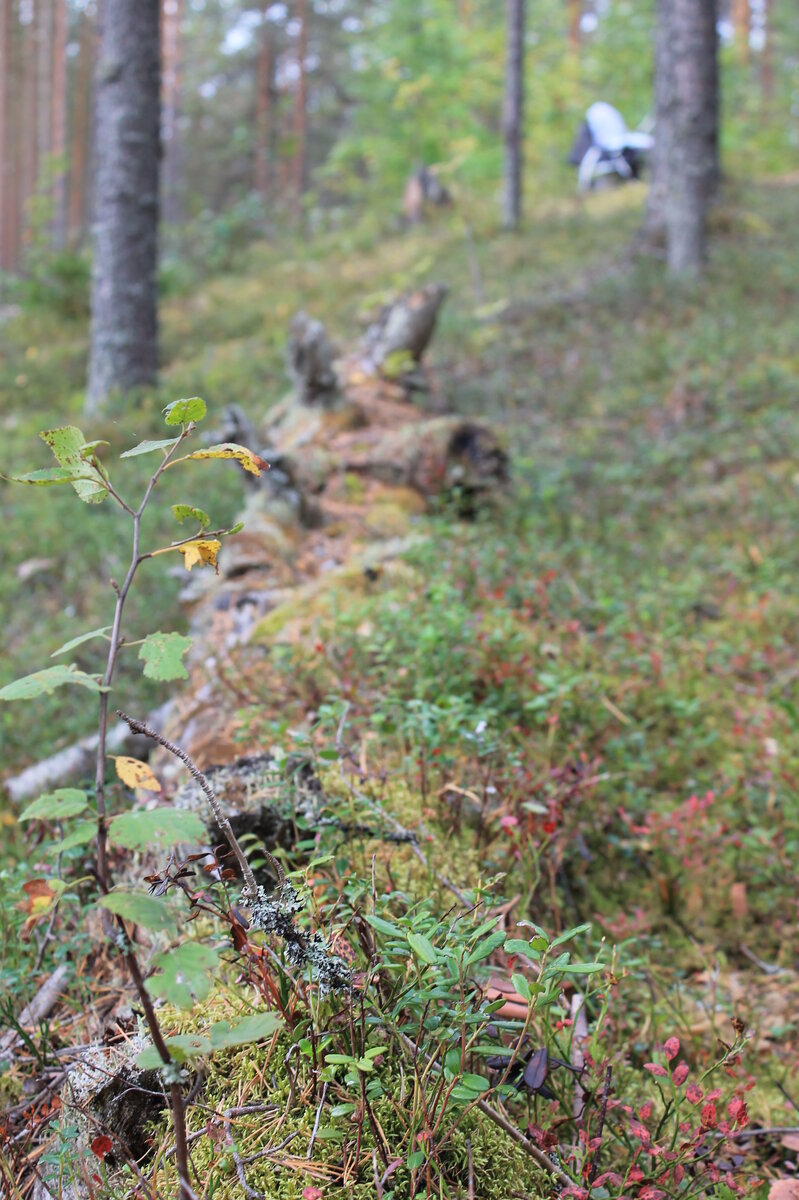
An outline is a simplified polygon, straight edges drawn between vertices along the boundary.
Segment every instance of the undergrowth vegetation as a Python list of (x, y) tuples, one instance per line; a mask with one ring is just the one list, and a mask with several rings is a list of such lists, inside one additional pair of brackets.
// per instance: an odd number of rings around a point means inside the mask
[[(302, 303), (339, 335), (391, 291), (439, 273), (454, 289), (430, 368), (438, 400), (502, 423), (515, 452), (513, 486), (491, 509), (464, 523), (454, 506), (415, 521), (400, 566), (330, 588), (268, 614), (250, 647), (230, 652), (240, 698), (236, 722), (242, 751), (257, 751), (293, 836), (277, 853), (303, 938), (322, 937), (347, 966), (347, 983), (322, 989), (271, 934), (246, 926), (223, 862), (206, 874), (189, 859), (145, 865), (160, 896), (187, 893), (194, 919), (179, 937), (216, 954), (217, 983), (159, 1008), (159, 1022), (202, 1099), (187, 1111), (193, 1157), (210, 1197), (241, 1196), (243, 1185), (280, 1200), (334, 1196), (550, 1196), (559, 1171), (561, 1195), (656, 1199), (752, 1191), (768, 1172), (774, 1140), (734, 1135), (795, 1124), (797, 1052), (797, 652), (795, 640), (797, 360), (792, 305), (797, 301), (799, 216), (792, 191), (777, 182), (730, 191), (719, 218), (709, 280), (688, 297), (667, 290), (658, 263), (637, 261), (625, 247), (639, 217), (635, 190), (543, 212), (522, 235), (501, 237), (475, 222), (480, 298), (459, 218), (375, 244), (334, 261), (331, 247), (255, 248), (248, 270), (168, 299), (163, 395), (145, 397), (132, 414), (120, 407), (99, 432), (115, 451), (155, 433), (165, 397), (202, 390), (217, 412), (230, 399), (255, 416), (281, 395), (283, 326)], [(99, 625), (99, 596), (118, 569), (116, 537), (106, 516), (3, 491), (7, 560), (0, 595), (10, 678), (30, 670), (79, 627)], [(2, 817), (27, 863), (3, 869), (3, 988), (27, 997), (38, 971), (64, 963), (75, 1017), (88, 1001), (87, 978), (108, 968), (85, 928), (93, 875), (83, 844), (51, 850), (70, 822), (26, 836), (8, 811)], [(2, 387), (16, 398), (4, 416), (3, 471), (15, 470), (33, 431), (79, 411), (84, 326), (37, 307), (3, 326)], [(8, 770), (90, 729), (95, 712), (48, 702), (0, 713)], [(92, 1132), (98, 1196), (147, 1195), (129, 1159)], [(131, 611), (137, 636), (174, 613), (178, 579), (153, 570)], [(141, 1149), (159, 1187), (174, 1189), (173, 1128), (154, 1112)], [(164, 491), (163, 502), (200, 500), (226, 525), (242, 502), (236, 478), (216, 474), (197, 497)], [(46, 935), (26, 922), (28, 867), (63, 886)], [(280, 1019), (270, 1036), (240, 1048), (209, 1031), (267, 1008)], [(47, 1172), (75, 1172), (76, 1124), (53, 1111)], [(26, 1052), (39, 1069), (71, 1044), (65, 1021), (28, 1036)], [(119, 683), (130, 707), (152, 704), (161, 694), (123, 670)], [(21, 1104), (24, 1072), (18, 1064), (4, 1075), (4, 1099)], [(254, 837), (247, 851), (264, 887), (276, 878)], [(312, 809), (298, 800), (300, 770), (319, 783)], [(580, 283), (552, 299), (553, 282), (579, 266)], [(495, 1118), (509, 1112), (518, 1141)]]

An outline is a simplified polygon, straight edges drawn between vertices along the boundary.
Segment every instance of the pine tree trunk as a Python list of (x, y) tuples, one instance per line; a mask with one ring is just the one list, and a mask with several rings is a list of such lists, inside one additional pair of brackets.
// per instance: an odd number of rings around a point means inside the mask
[(159, 199), (160, 95), (159, 0), (104, 0), (100, 21), (100, 53), (97, 73), (96, 132), (93, 208), (93, 259), (91, 301), (91, 328), (87, 412), (97, 412), (110, 392), (154, 383), (157, 372), (157, 242)]
[(22, 151), (24, 111), (23, 106), (15, 101), (20, 95), (23, 73), (22, 66), (23, 44), (17, 0), (4, 0), (5, 9), (4, 41), (6, 49), (6, 74), (0, 82), (3, 92), (5, 119), (5, 157), (3, 165), (3, 223), (2, 236), (4, 269), (13, 272), (18, 268), (22, 193), (21, 185), (22, 171)]
[(69, 157), (69, 195), (67, 225), (69, 241), (74, 243), (81, 241), (86, 225), (86, 198), (90, 135), (91, 85), (93, 32), (90, 18), (84, 11), (80, 17), (79, 45), (73, 95), (71, 142), (71, 153)]
[(41, 187), (42, 177), (46, 172), (47, 158), (50, 151), (51, 137), (50, 119), (51, 115), (52, 28), (52, 0), (36, 0), (35, 13), (36, 55), (36, 184)]
[(66, 0), (55, 0), (53, 32), (51, 104), (50, 133), (51, 137), (50, 152), (53, 158), (53, 213), (52, 228), (54, 244), (58, 248), (63, 247), (66, 237), (66, 97), (67, 75), (66, 50), (67, 38), (67, 21)]
[(19, 179), (20, 193), (19, 207), (21, 228), (26, 236), (29, 231), (29, 204), (35, 189), (38, 162), (37, 119), (37, 49), (36, 26), (38, 11), (34, 6), (30, 23), (21, 28), (22, 91), (21, 118), (18, 129), (19, 149), (21, 163)]
[(764, 42), (761, 54), (761, 61), (760, 76), (762, 96), (764, 107), (768, 109), (771, 105), (774, 98), (775, 75), (774, 62), (774, 51), (773, 8), (772, 0), (763, 0), (762, 20), (763, 24)]
[(174, 224), (180, 220), (180, 202), (179, 189), (181, 149), (180, 145), (179, 126), (181, 47), (181, 0), (163, 0), (162, 13), (162, 101), (163, 105), (162, 124), (163, 150), (163, 194), (164, 220)]
[(308, 0), (298, 0), (297, 11), (299, 26), (297, 56), (298, 72), (298, 84), (295, 103), (294, 126), (295, 149), (293, 169), (294, 185), (297, 196), (302, 196), (307, 186), (307, 84), (306, 65), (308, 38)]
[(750, 46), (750, 0), (733, 0), (732, 15), (736, 47), (741, 58), (748, 61)]
[(522, 205), (524, 81), (525, 9), (525, 0), (507, 0), (506, 67), (503, 131), (505, 143), (503, 217), (506, 228), (515, 229), (520, 222)]
[(268, 200), (271, 188), (272, 94), (273, 88), (274, 59), (271, 27), (265, 16), (269, 3), (263, 3), (256, 68), (256, 111), (255, 134), (254, 174), (253, 181), (254, 189), (265, 203)]
[(645, 230), (648, 234), (664, 229), (670, 274), (688, 276), (700, 274), (704, 260), (707, 211), (717, 192), (719, 180), (718, 129), (718, 86), (716, 0), (659, 0), (655, 55), (655, 128), (656, 148)]
[(580, 0), (567, 0), (568, 4), (569, 30), (569, 49), (574, 54), (579, 53), (580, 43), (580, 24), (582, 15), (581, 10), (582, 5)]
[(9, 153), (9, 127), (7, 98), (11, 32), (11, 0), (0, 0), (0, 271), (8, 270), (9, 249), (7, 245), (7, 235), (8, 209), (10, 202), (10, 187), (12, 180), (12, 166)]

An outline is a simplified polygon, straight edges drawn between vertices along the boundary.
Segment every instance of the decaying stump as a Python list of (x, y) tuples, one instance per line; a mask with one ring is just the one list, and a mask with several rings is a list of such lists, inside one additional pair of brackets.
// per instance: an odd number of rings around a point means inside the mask
[(327, 408), (334, 405), (339, 397), (339, 387), (334, 365), (334, 351), (322, 323), (300, 310), (291, 321), (287, 346), (287, 361), (290, 376), (294, 385), (299, 402), (305, 404), (317, 404)]
[[(384, 308), (367, 331), (363, 339), (360, 360), (365, 369), (375, 373), (387, 372), (390, 376), (403, 374), (403, 366), (418, 366), (434, 334), (439, 311), (449, 291), (444, 285), (432, 283), (401, 297)], [(410, 361), (402, 364), (403, 357)]]
[(420, 166), (415, 169), (406, 182), (403, 197), (403, 216), (409, 225), (417, 225), (422, 221), (427, 205), (446, 208), (452, 204), (451, 192), (440, 182), (435, 168)]

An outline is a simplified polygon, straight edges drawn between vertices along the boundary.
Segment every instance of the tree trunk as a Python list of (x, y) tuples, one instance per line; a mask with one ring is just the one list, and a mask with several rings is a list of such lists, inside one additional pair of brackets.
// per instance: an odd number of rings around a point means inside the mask
[(163, 105), (162, 124), (163, 150), (163, 195), (164, 219), (170, 223), (177, 223), (180, 218), (180, 199), (179, 192), (180, 170), (180, 138), (178, 125), (180, 100), (181, 40), (181, 0), (163, 0), (162, 15), (162, 101)]
[(308, 0), (297, 0), (297, 15), (299, 22), (297, 57), (298, 69), (298, 84), (295, 101), (294, 128), (295, 148), (293, 170), (295, 190), (299, 198), (307, 188), (307, 85), (306, 66), (308, 35)]
[(13, 178), (9, 152), (10, 133), (8, 115), (7, 97), (11, 34), (11, 0), (0, 0), (0, 271), (8, 269), (9, 249), (7, 243), (8, 210), (11, 198), (10, 187)]
[(68, 239), (72, 242), (80, 242), (86, 228), (86, 198), (91, 119), (91, 87), (93, 32), (90, 18), (84, 11), (80, 17), (79, 45), (73, 95), (71, 142), (71, 150), (69, 166), (69, 196), (67, 222)]
[(5, 131), (5, 157), (3, 165), (3, 223), (2, 236), (4, 269), (14, 272), (18, 267), (21, 218), (21, 193), (23, 124), (24, 112), (22, 105), (14, 103), (14, 99), (19, 96), (22, 83), (22, 63), (23, 43), (16, 0), (4, 0), (5, 6), (4, 40), (6, 51), (6, 74), (0, 82), (0, 86), (3, 90)]
[(52, 228), (54, 244), (59, 249), (64, 246), (66, 231), (66, 164), (65, 160), (66, 146), (66, 106), (67, 66), (66, 59), (67, 23), (66, 0), (55, 0), (53, 34), (51, 107), (50, 132), (51, 137), (50, 150), (53, 160), (53, 213)]
[(655, 129), (656, 147), (645, 231), (650, 234), (662, 229), (665, 235), (670, 274), (688, 276), (700, 274), (704, 258), (707, 211), (717, 191), (719, 176), (718, 141), (718, 89), (716, 0), (659, 0), (655, 53)]
[(20, 224), (25, 237), (28, 233), (29, 219), (29, 202), (35, 189), (38, 162), (37, 125), (37, 51), (36, 22), (38, 18), (38, 7), (33, 7), (31, 23), (21, 29), (21, 53), (23, 80), (22, 89), (21, 121), (18, 129), (19, 147), (21, 166), (19, 181), (20, 187)]
[(254, 174), (253, 181), (254, 189), (265, 203), (268, 199), (271, 189), (272, 175), (271, 153), (272, 147), (272, 102), (274, 63), (274, 58), (271, 27), (265, 16), (269, 4), (265, 2), (262, 7), (256, 68), (256, 111), (255, 134)]
[(52, 0), (36, 0), (35, 13), (36, 59), (36, 180), (39, 187), (43, 181), (42, 177), (47, 173), (47, 157), (50, 151), (51, 141), (51, 85), (52, 61)]
[(762, 16), (764, 41), (761, 53), (761, 61), (760, 76), (762, 96), (764, 107), (768, 108), (772, 103), (774, 96), (775, 77), (774, 60), (774, 50), (773, 7), (772, 0), (763, 0)]
[(569, 48), (572, 54), (578, 54), (580, 46), (580, 33), (581, 11), (582, 5), (581, 0), (567, 0), (568, 4), (568, 13), (569, 23), (568, 40)]
[(733, 0), (732, 17), (736, 47), (741, 58), (748, 61), (750, 46), (750, 0)]
[(507, 0), (506, 66), (504, 115), (503, 128), (505, 147), (503, 214), (505, 227), (514, 230), (520, 222), (522, 203), (524, 76), (525, 12), (525, 0)]
[(94, 166), (93, 225), (94, 250), (91, 297), (91, 328), (87, 412), (96, 414), (112, 389), (123, 391), (155, 382), (157, 370), (157, 235), (159, 204), (160, 95), (159, 0), (104, 0), (100, 20), (100, 50), (97, 74), (96, 161)]

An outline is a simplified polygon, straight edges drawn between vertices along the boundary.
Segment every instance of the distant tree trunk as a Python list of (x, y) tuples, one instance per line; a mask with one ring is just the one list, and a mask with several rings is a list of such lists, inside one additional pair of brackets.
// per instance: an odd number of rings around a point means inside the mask
[(8, 270), (9, 249), (7, 245), (7, 234), (8, 210), (10, 202), (10, 187), (13, 176), (9, 153), (10, 131), (9, 114), (7, 100), (11, 34), (11, 7), (10, 0), (0, 0), (0, 270)]
[(159, 200), (160, 100), (159, 0), (104, 0), (100, 18), (100, 49), (97, 75), (96, 132), (93, 208), (93, 259), (91, 301), (91, 327), (87, 411), (92, 414), (100, 409), (109, 392), (154, 383), (157, 372), (157, 239)]
[(4, 41), (6, 52), (6, 72), (0, 84), (3, 90), (5, 131), (5, 157), (3, 165), (3, 267), (9, 271), (15, 271), (19, 263), (19, 248), (21, 221), (22, 144), (24, 131), (24, 107), (14, 101), (20, 94), (23, 75), (22, 63), (23, 43), (17, 0), (4, 0), (5, 7)]
[(742, 58), (748, 59), (750, 47), (750, 20), (751, 16), (750, 5), (750, 0), (733, 0), (732, 15), (736, 46)]
[(525, 0), (507, 0), (506, 63), (503, 131), (505, 147), (503, 215), (506, 228), (513, 229), (517, 227), (521, 217), (523, 177), (523, 147), (525, 28)]
[(51, 115), (52, 32), (52, 0), (36, 0), (35, 15), (36, 55), (36, 94), (36, 176), (38, 184), (45, 169), (47, 157), (50, 151), (51, 137), (50, 119)]
[(650, 234), (661, 228), (665, 233), (669, 269), (672, 274), (687, 276), (700, 274), (704, 258), (707, 211), (717, 191), (719, 176), (718, 141), (718, 86), (716, 0), (659, 0), (655, 55), (655, 129), (656, 147), (652, 189), (644, 228)]
[(89, 154), (91, 119), (91, 88), (93, 33), (92, 22), (84, 11), (80, 17), (79, 44), (73, 94), (71, 144), (71, 152), (69, 156), (69, 196), (67, 222), (67, 231), (70, 242), (80, 242), (86, 226), (86, 191)]
[(581, 0), (567, 0), (568, 4), (569, 30), (569, 34), (568, 38), (570, 51), (575, 54), (579, 51), (580, 45), (580, 26), (582, 13), (581, 12), (582, 5)]
[(272, 140), (272, 103), (274, 64), (273, 41), (272, 29), (265, 15), (270, 4), (263, 0), (256, 67), (256, 108), (254, 170), (253, 184), (255, 190), (264, 202), (268, 201), (272, 180), (272, 164), (271, 160)]
[(774, 54), (773, 5), (772, 0), (763, 0), (762, 20), (764, 40), (761, 55), (760, 77), (763, 102), (766, 107), (770, 106), (774, 96), (775, 73), (774, 68)]
[(297, 15), (299, 22), (298, 45), (297, 49), (298, 83), (295, 102), (294, 127), (295, 149), (293, 171), (295, 191), (299, 197), (306, 191), (307, 183), (307, 82), (306, 67), (309, 11), (308, 0), (297, 0)]
[(53, 34), (51, 104), (50, 133), (50, 152), (54, 161), (52, 230), (54, 243), (58, 249), (64, 246), (66, 232), (66, 164), (65, 160), (66, 146), (66, 98), (67, 76), (66, 48), (67, 38), (67, 21), (66, 0), (55, 0)]
[(181, 55), (181, 0), (163, 0), (162, 15), (162, 98), (163, 177), (164, 217), (167, 222), (176, 223), (180, 218), (180, 202), (179, 189), (181, 148), (179, 126)]
[(37, 46), (36, 23), (38, 16), (38, 6), (31, 9), (32, 16), (29, 24), (21, 29), (21, 55), (23, 79), (22, 88), (21, 121), (19, 129), (21, 166), (19, 179), (20, 189), (20, 220), (25, 238), (28, 234), (29, 220), (29, 202), (35, 190), (38, 163), (37, 112)]

